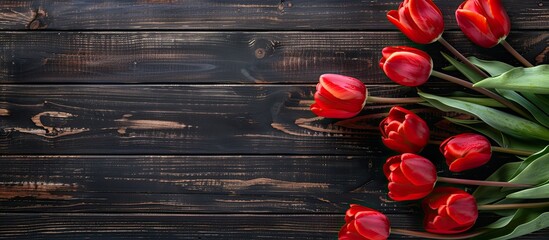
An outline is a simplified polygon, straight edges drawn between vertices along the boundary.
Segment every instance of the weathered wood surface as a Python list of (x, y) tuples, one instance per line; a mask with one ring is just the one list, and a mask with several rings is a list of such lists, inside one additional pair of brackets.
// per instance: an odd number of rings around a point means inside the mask
[[(391, 105), (372, 105), (359, 117), (341, 121), (316, 118), (308, 109), (314, 94), (314, 85), (295, 85), (291, 86), (269, 85), (56, 85), (2, 85), (0, 92), (0, 150), (7, 154), (148, 154), (302, 154), (352, 154), (356, 155), (383, 151), (384, 147), (380, 146), (378, 125)], [(411, 88), (379, 85), (369, 87), (371, 96), (404, 96), (415, 92)], [(436, 114), (436, 110), (415, 106), (426, 115)]]
[[(160, 0), (74, 1), (69, 3), (61, 0), (42, 1), (38, 0), (5, 0), (0, 2), (0, 29), (61, 29), (65, 30), (98, 29), (110, 30), (115, 29), (176, 29), (180, 30), (197, 29), (211, 29), (296, 30), (366, 30), (395, 29), (386, 18), (386, 12), (397, 8), (401, 1), (394, 0), (384, 1), (363, 1), (359, 0), (341, 1), (319, 0), (251, 0), (231, 1), (223, 0), (207, 1), (185, 0)], [(503, 1), (513, 22), (513, 29), (545, 29), (549, 20), (549, 8), (540, 0), (524, 0), (520, 1)], [(456, 29), (454, 11), (462, 1), (434, 0), (444, 14), (447, 29)]]
[[(343, 221), (343, 214), (349, 203), (359, 203), (388, 213), (393, 227), (421, 229), (421, 210), (412, 202), (397, 203), (386, 199), (386, 181), (380, 166), (392, 153), (380, 144), (377, 126), (390, 105), (370, 105), (359, 117), (348, 120), (317, 119), (308, 109), (319, 74), (329, 72), (355, 76), (368, 84), (371, 96), (414, 96), (415, 89), (396, 86), (377, 67), (382, 47), (390, 45), (411, 45), (427, 50), (434, 58), (437, 70), (446, 64), (437, 53), (443, 49), (437, 44), (420, 46), (412, 44), (386, 20), (385, 13), (397, 7), (400, 1), (256, 0), (230, 1), (150, 0), (116, 1), (0, 0), (0, 191), (0, 239), (285, 239), (334, 239)], [(513, 31), (507, 40), (529, 60), (537, 64), (549, 62), (549, 8), (540, 0), (504, 1), (512, 21)], [(467, 55), (518, 63), (500, 47), (482, 49), (471, 44), (457, 29), (453, 11), (462, 2), (435, 0), (445, 14), (446, 30), (444, 37)], [(434, 127), (433, 138), (440, 139), (458, 130), (440, 120), (440, 113), (418, 105), (410, 105)], [(502, 155), (495, 155), (498, 160), (459, 176), (482, 179), (505, 161), (515, 160)], [(436, 146), (428, 146), (422, 154), (434, 160), (441, 176), (448, 176)], [(433, 78), (426, 89), (436, 92), (451, 86)], [(543, 230), (522, 239), (545, 239), (549, 231)], [(483, 215), (478, 225), (482, 226), (495, 218)]]
[[(378, 64), (383, 46), (411, 44), (400, 32), (2, 32), (0, 36), (0, 44), (5, 50), (0, 53), (0, 83), (315, 83), (321, 73), (332, 72), (357, 77), (369, 84), (393, 84), (379, 69)], [(549, 62), (549, 33), (541, 31), (515, 32), (508, 37), (510, 43), (529, 60), (535, 63)], [(459, 32), (444, 33), (448, 41), (453, 43), (466, 55), (474, 55), (480, 58), (504, 60), (516, 66), (516, 61), (500, 46), (489, 49), (484, 49), (474, 46)], [(438, 68), (448, 65), (439, 52), (444, 51), (438, 43), (418, 47), (428, 50)]]
[[(47, 213), (41, 215), (21, 213), (17, 214), (5, 213), (0, 213), (0, 233), (0, 239), (137, 239), (141, 238), (150, 239), (335, 239), (340, 226), (344, 222), (340, 214), (296, 214), (292, 215), (282, 214), (163, 214), (156, 213), (124, 214), (114, 214), (106, 213), (86, 214), (82, 213), (64, 214)], [(421, 230), (420, 221), (409, 214), (388, 214), (389, 219), (394, 226), (406, 226), (410, 229)], [(519, 239), (547, 239), (546, 232), (540, 231)], [(390, 239), (414, 239), (393, 235)]]
[[(32, 212), (48, 212), (73, 213), (77, 212), (112, 213), (220, 213), (339, 213), (345, 211), (350, 203), (359, 203), (377, 208), (386, 213), (419, 213), (420, 209), (409, 203), (399, 203), (386, 198), (386, 180), (381, 169), (385, 159), (391, 153), (360, 156), (263, 155), (185, 156), (71, 155), (4, 155), (0, 156), (0, 207), (1, 213)], [(488, 170), (504, 163), (505, 156), (496, 155), (500, 161), (489, 164), (462, 176), (479, 179), (486, 177)], [(437, 161), (440, 176), (447, 175), (443, 161)], [(435, 151), (437, 146), (429, 146), (428, 151)], [(440, 158), (441, 154), (433, 154), (433, 159)]]
[[(0, 238), (59, 239), (91, 238), (98, 239), (136, 239), (140, 238), (153, 239), (288, 239), (333, 239), (343, 221), (340, 215), (283, 215), (235, 214), (78, 214), (45, 214), (38, 216), (31, 214), (10, 214), (0, 213), (0, 230), (3, 234)], [(395, 224), (404, 225), (415, 224), (412, 220), (403, 215), (389, 215)]]
[(359, 198), (367, 188), (371, 198), (362, 200), (371, 205), (386, 205), (385, 209), (394, 212), (410, 211), (402, 206), (398, 211), (393, 209), (399, 204), (386, 200), (383, 177), (379, 170), (382, 162), (375, 156), (280, 156), (95, 156), (22, 156), (0, 156), (0, 201), (8, 201), (0, 206), (0, 212), (34, 212), (38, 211), (75, 212), (164, 212), (179, 213), (184, 212), (215, 213), (221, 212), (248, 213), (258, 212), (262, 213), (337, 213), (345, 210), (353, 198)]

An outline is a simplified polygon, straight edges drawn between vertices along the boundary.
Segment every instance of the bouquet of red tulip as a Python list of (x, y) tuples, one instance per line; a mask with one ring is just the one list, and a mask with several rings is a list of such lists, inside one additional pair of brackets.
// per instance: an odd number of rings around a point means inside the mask
[[(359, 79), (335, 74), (325, 74), (320, 76), (311, 110), (318, 116), (329, 118), (350, 118), (359, 115), (366, 103), (420, 104), (448, 112), (463, 114), (468, 118), (445, 117), (449, 121), (477, 133), (464, 133), (439, 141), (431, 141), (429, 125), (413, 112), (399, 106), (393, 107), (379, 125), (383, 145), (400, 154), (388, 158), (383, 166), (383, 172), (388, 180), (388, 196), (395, 201), (420, 200), (424, 211), (424, 232), (390, 228), (388, 217), (373, 209), (354, 204), (347, 210), (344, 224), (339, 234), (339, 239), (387, 239), (390, 233), (437, 239), (509, 239), (549, 227), (549, 64), (533, 66), (509, 45), (505, 40), (510, 31), (510, 20), (499, 0), (467, 0), (461, 4), (455, 13), (458, 24), (465, 35), (475, 44), (487, 48), (501, 44), (525, 67), (515, 67), (499, 61), (488, 61), (464, 56), (442, 38), (444, 27), (442, 13), (431, 0), (404, 0), (397, 10), (388, 11), (387, 18), (411, 40), (420, 44), (428, 44), (438, 41), (448, 49), (458, 60), (442, 53), (451, 65), (444, 70), (458, 70), (468, 81), (434, 70), (432, 58), (421, 50), (404, 46), (387, 47), (382, 50), (381, 68), (389, 78), (400, 85), (417, 87), (425, 83), (431, 76), (443, 79), (467, 88), (481, 95), (453, 95), (441, 96), (417, 90), (419, 97), (392, 99), (369, 96), (365, 85)], [(517, 161), (504, 164), (485, 181), (439, 177), (434, 163), (418, 154), (429, 143), (438, 144), (450, 171), (461, 172), (476, 168), (490, 161), (493, 151), (517, 155)], [(496, 211), (502, 217), (491, 224), (472, 230), (480, 211)], [(436, 186), (437, 181), (455, 184), (479, 185), (472, 194), (456, 187)], [(492, 147), (490, 139), (498, 145)]]

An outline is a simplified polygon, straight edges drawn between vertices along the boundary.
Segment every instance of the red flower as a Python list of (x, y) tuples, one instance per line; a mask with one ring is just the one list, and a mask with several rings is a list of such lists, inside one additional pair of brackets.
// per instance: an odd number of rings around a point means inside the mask
[(406, 153), (388, 158), (383, 167), (383, 172), (389, 181), (388, 186), (389, 192), (388, 194), (390, 198), (396, 201), (414, 200), (423, 198), (431, 192), (435, 184), (437, 178), (435, 165), (427, 159), (418, 155), (410, 153)]
[(429, 137), (429, 129), (425, 121), (409, 110), (397, 106), (392, 108), (391, 109), (388, 116), (381, 121), (379, 127), (384, 145), (393, 150), (403, 153), (417, 153), (427, 144)]
[(455, 13), (458, 25), (467, 37), (477, 45), (488, 48), (495, 46), (502, 40), (504, 40), (510, 31), (510, 20), (504, 8), (499, 0), (467, 0), (459, 6)]
[(390, 224), (386, 216), (379, 212), (369, 208), (354, 204), (351, 204), (349, 209), (347, 210), (345, 218), (346, 224), (341, 229), (339, 233), (339, 240), (383, 240), (387, 239), (390, 233)]
[(366, 87), (360, 80), (346, 76), (334, 74), (324, 74), (320, 76), (319, 82), (316, 87), (316, 92), (314, 95), (315, 102), (310, 107), (312, 112), (319, 116), (330, 118), (349, 118), (358, 114), (362, 109), (366, 101), (367, 93)]
[(388, 20), (399, 28), (410, 40), (420, 44), (426, 44), (434, 42), (441, 36), (444, 29), (444, 25), (442, 13), (438, 7), (430, 0), (404, 0), (399, 6), (398, 10), (392, 10), (387, 13)]
[(464, 232), (473, 226), (478, 216), (477, 204), (473, 196), (463, 190), (451, 187), (439, 187), (434, 189), (432, 193), (422, 201), (422, 205), (425, 213), (424, 226), (426, 231), (435, 233), (446, 234), (452, 234)]
[(475, 168), (483, 165), (489, 161), (491, 157), (491, 146), (489, 140), (482, 135), (471, 133), (463, 133), (446, 139), (440, 146), (440, 150), (444, 155), (446, 159), (446, 163), (448, 164), (450, 171), (457, 172)]
[(431, 74), (433, 67), (433, 62), (428, 54), (418, 49), (410, 47), (400, 46), (395, 47), (385, 47), (382, 51), (383, 58), (380, 61), (379, 65), (388, 77), (395, 82), (401, 85), (408, 86), (412, 86), (412, 87), (421, 85), (427, 81)]

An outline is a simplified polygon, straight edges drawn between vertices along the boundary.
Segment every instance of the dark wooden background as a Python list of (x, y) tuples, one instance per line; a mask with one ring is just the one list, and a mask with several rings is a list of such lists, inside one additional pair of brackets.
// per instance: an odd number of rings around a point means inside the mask
[[(353, 76), (367, 82), (371, 96), (414, 96), (415, 89), (396, 86), (377, 67), (382, 47), (390, 45), (411, 45), (427, 50), (434, 58), (437, 68), (447, 65), (439, 55), (440, 45), (417, 46), (409, 41), (386, 20), (386, 12), (397, 7), (400, 1), (256, 0), (227, 1), (219, 0), (50, 1), (28, 0), (2, 0), (0, 8), (0, 238), (13, 239), (138, 239), (335, 239), (349, 203), (359, 203), (387, 213), (394, 227), (421, 229), (421, 212), (413, 202), (394, 203), (386, 197), (386, 182), (380, 167), (392, 153), (381, 145), (377, 125), (391, 105), (371, 105), (357, 118), (341, 121), (316, 118), (308, 109), (319, 74), (329, 72)], [(503, 0), (512, 21), (512, 33), (508, 39), (526, 58), (537, 64), (549, 62), (549, 9), (542, 0)], [(445, 38), (465, 54), (517, 64), (501, 47), (484, 49), (474, 46), (459, 32), (454, 19), (454, 11), (461, 1), (435, 1), (446, 16)], [(431, 123), (436, 140), (458, 131), (439, 120), (440, 113), (417, 105), (409, 105)], [(463, 176), (482, 179), (508, 158), (496, 154), (498, 160)], [(436, 161), (441, 175), (448, 175), (435, 146), (430, 146), (422, 153)], [(433, 79), (425, 88), (432, 92), (455, 87)], [(545, 230), (523, 237), (530, 240), (546, 237), (549, 232)], [(485, 215), (478, 225), (486, 224), (492, 219)]]

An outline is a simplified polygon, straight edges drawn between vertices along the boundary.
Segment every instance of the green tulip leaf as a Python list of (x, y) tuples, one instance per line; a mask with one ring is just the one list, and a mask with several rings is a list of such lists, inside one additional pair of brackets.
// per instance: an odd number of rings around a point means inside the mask
[(547, 114), (549, 115), (549, 97), (546, 96), (548, 95), (542, 95), (530, 93), (523, 92), (522, 95), (532, 103)]
[(473, 130), (482, 134), (496, 142), (499, 146), (503, 147), (508, 148), (526, 151), (537, 152), (541, 150), (546, 146), (544, 142), (536, 141), (529, 141), (522, 139), (518, 139), (514, 137), (504, 134), (479, 120), (467, 120), (444, 117), (448, 120), (453, 123)]
[(448, 55), (443, 52), (441, 52), (442, 56), (454, 67), (460, 72), (468, 79), (472, 82), (475, 83), (483, 79), (484, 77), (480, 75), (475, 71), (471, 69), (464, 64), (460, 62)]
[[(512, 90), (496, 89), (497, 92), (502, 96), (520, 105), (530, 112), (537, 122), (545, 126), (545, 127), (549, 127), (549, 118), (548, 113), (540, 109), (540, 105), (533, 102), (538, 101), (535, 96), (531, 93), (526, 93), (524, 97)], [(488, 61), (476, 58), (477, 57), (469, 57), (468, 59), (475, 65), (487, 72), (492, 76), (498, 76), (514, 68), (514, 67), (508, 64), (502, 62), (496, 61)], [(549, 110), (549, 104), (545, 109)], [(528, 94), (529, 98), (525, 96)]]
[(471, 56), (473, 57), (468, 57), (468, 60), (475, 65), (485, 71), (492, 76), (497, 76), (502, 74), (514, 68), (514, 66), (508, 64), (503, 62), (497, 61), (491, 61), (479, 59), (475, 57)]
[(498, 76), (487, 78), (474, 84), (473, 87), (495, 88), (513, 90), (521, 92), (526, 92), (542, 94), (549, 94), (549, 65), (546, 64), (527, 68), (520, 67), (514, 68)]
[(549, 146), (543, 150), (527, 158), (521, 165), (517, 170), (513, 177), (509, 182), (525, 184), (531, 184), (535, 185), (540, 184), (546, 182), (549, 178)]
[(486, 226), (485, 226), (481, 228), (496, 229), (502, 228), (510, 224), (516, 212), (516, 209), (514, 213), (509, 216), (502, 217), (497, 220), (494, 222)]
[(449, 65), (445, 67), (442, 67), (442, 70), (447, 71), (456, 71), (457, 69), (456, 67), (452, 65)]
[(496, 221), (494, 226), (488, 227), (490, 230), (486, 233), (472, 239), (488, 239), (497, 240), (512, 239), (549, 227), (549, 209), (545, 209), (518, 209), (515, 214), (507, 217), (503, 217), (504, 219), (500, 221)]
[(507, 198), (518, 199), (538, 199), (549, 198), (549, 182), (548, 182), (536, 187), (527, 189), (513, 193), (507, 195)]
[(469, 128), (482, 134), (486, 136), (494, 141), (499, 145), (503, 147), (509, 147), (507, 144), (506, 146), (501, 132), (489, 126), (483, 122), (479, 120), (468, 120), (458, 119), (447, 117), (444, 118), (455, 124)]
[(549, 129), (546, 128), (534, 122), (518, 117), (514, 115), (491, 108), (476, 104), (453, 99), (420, 92), (418, 94), (429, 103), (440, 110), (448, 112), (449, 111), (460, 112), (473, 115), (479, 118), (492, 127), (502, 132), (520, 138), (531, 138), (549, 141)]
[[(472, 194), (475, 198), (478, 204), (480, 205), (493, 203), (505, 198), (510, 192), (501, 192), (502, 187), (497, 187), (479, 186)], [(498, 169), (491, 175), (485, 180), (490, 181), (500, 181), (505, 182), (511, 179), (513, 175), (521, 164), (520, 162), (512, 162), (503, 165)]]
[(545, 127), (549, 127), (549, 115), (545, 112), (540, 109), (537, 105), (529, 101), (524, 97), (517, 93), (517, 92), (509, 90), (503, 90), (497, 89), (498, 93), (504, 97), (520, 105), (525, 108), (528, 112), (530, 112), (537, 122), (545, 126)]
[(512, 178), (515, 177), (533, 162), (542, 157), (548, 154), (549, 154), (549, 146), (545, 146), (544, 148), (527, 157), (519, 167), (513, 175)]
[(450, 98), (462, 101), (464, 101), (481, 105), (483, 106), (492, 107), (504, 108), (505, 106), (497, 101), (491, 98), (479, 97), (450, 97)]

